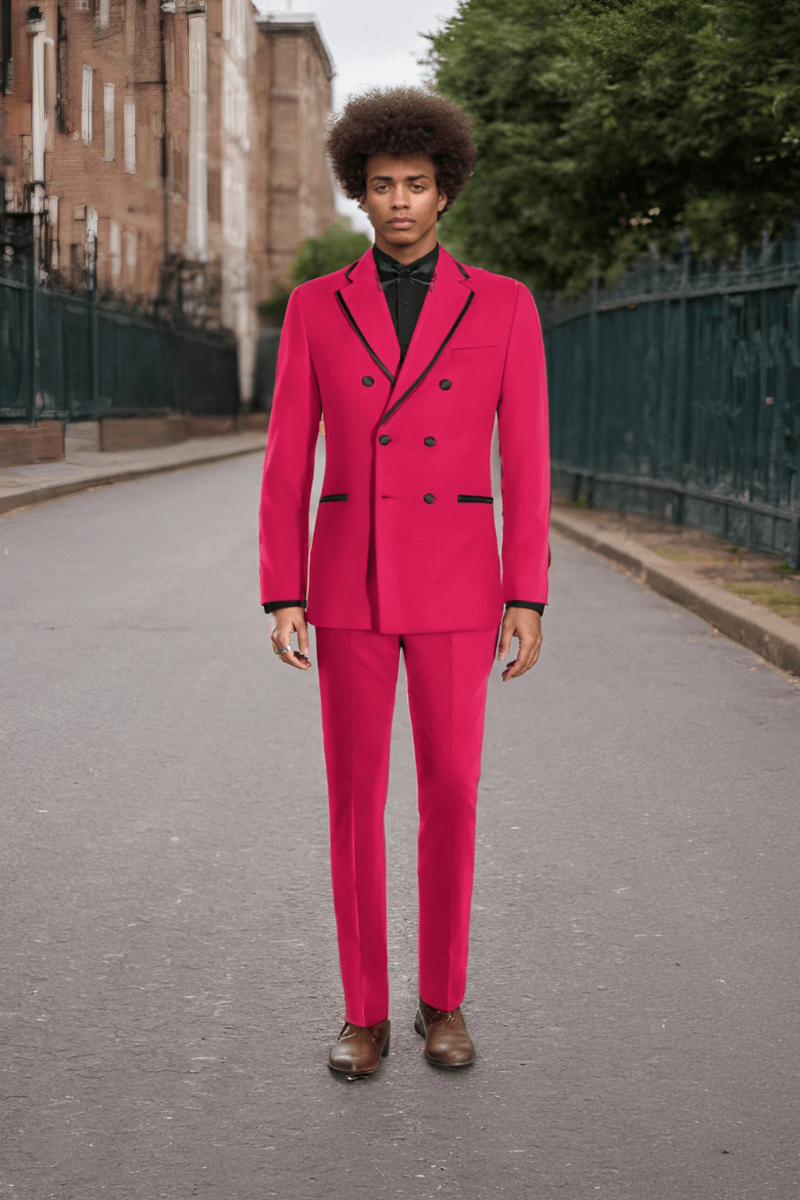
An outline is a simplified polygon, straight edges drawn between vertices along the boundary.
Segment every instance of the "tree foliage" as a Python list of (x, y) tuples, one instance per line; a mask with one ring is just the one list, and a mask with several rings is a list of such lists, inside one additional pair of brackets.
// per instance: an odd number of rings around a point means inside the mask
[(438, 33), (429, 36), (431, 82), (472, 114), (479, 154), (476, 171), (465, 193), (442, 223), (442, 238), (470, 262), (522, 278), (536, 287), (582, 291), (596, 273), (608, 282), (642, 254), (671, 255), (685, 230), (696, 253), (732, 258), (765, 230), (774, 237), (790, 233), (800, 191), (800, 0), (537, 0), (463, 0), (457, 12)]
[(263, 315), (278, 325), (283, 321), (289, 296), (294, 287), (309, 280), (331, 273), (348, 265), (363, 255), (372, 244), (367, 234), (352, 231), (341, 222), (329, 227), (319, 237), (306, 239), (301, 245), (286, 278), (278, 281), (273, 288), (272, 296), (260, 306)]

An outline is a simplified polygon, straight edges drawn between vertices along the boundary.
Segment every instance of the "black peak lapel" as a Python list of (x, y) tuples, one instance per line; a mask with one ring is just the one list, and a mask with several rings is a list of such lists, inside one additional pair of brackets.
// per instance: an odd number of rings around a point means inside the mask
[(399, 346), (387, 303), (379, 282), (371, 248), (345, 273), (345, 284), (336, 293), (337, 303), (349, 325), (384, 375), (394, 384), (400, 355)]
[(381, 422), (385, 423), (409, 397), (432, 370), (465, 316), (474, 298), (474, 292), (468, 282), (469, 274), (454, 258), (441, 248), (433, 282), (429, 289), (407, 353), (398, 375)]

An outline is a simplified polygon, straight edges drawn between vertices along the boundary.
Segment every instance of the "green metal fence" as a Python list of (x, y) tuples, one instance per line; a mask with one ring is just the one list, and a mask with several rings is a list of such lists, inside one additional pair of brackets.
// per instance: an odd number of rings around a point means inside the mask
[(593, 288), (590, 295), (568, 302), (549, 296), (537, 296), (544, 327), (550, 390), (553, 486), (600, 508), (626, 509), (708, 530), (736, 544), (785, 556), (795, 570), (800, 561), (800, 230), (798, 238), (744, 252), (736, 269), (695, 260), (684, 250), (681, 263), (643, 262), (613, 289)]
[(228, 335), (157, 320), (136, 310), (98, 301), (93, 289), (75, 293), (37, 286), (34, 277), (31, 214), (5, 214), (0, 249), (0, 420), (31, 422), (49, 418), (70, 421), (108, 416), (153, 415), (174, 412), (195, 415), (237, 415), (239, 400), (236, 342)]

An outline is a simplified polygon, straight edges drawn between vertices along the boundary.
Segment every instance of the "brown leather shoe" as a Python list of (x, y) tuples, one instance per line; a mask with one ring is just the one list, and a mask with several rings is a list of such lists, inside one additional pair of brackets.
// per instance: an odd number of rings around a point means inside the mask
[(352, 1077), (362, 1077), (373, 1073), (380, 1064), (381, 1058), (389, 1054), (390, 1023), (388, 1018), (370, 1027), (363, 1027), (346, 1021), (336, 1042), (329, 1052), (328, 1064), (332, 1069), (346, 1074)]
[(467, 1030), (460, 1007), (452, 1011), (437, 1010), (419, 998), (418, 1008), (415, 1021), (415, 1029), (418, 1034), (426, 1039), (425, 1052), (426, 1060), (439, 1067), (459, 1067), (469, 1065), (475, 1061), (476, 1055), (474, 1045)]

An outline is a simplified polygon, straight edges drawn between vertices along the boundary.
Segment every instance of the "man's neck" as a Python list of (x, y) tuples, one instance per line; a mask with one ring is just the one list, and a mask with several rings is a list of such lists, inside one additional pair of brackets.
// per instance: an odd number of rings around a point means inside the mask
[(436, 232), (435, 228), (422, 238), (412, 244), (398, 245), (389, 242), (382, 236), (376, 232), (375, 245), (386, 254), (405, 266), (417, 261), (435, 248), (437, 244)]

